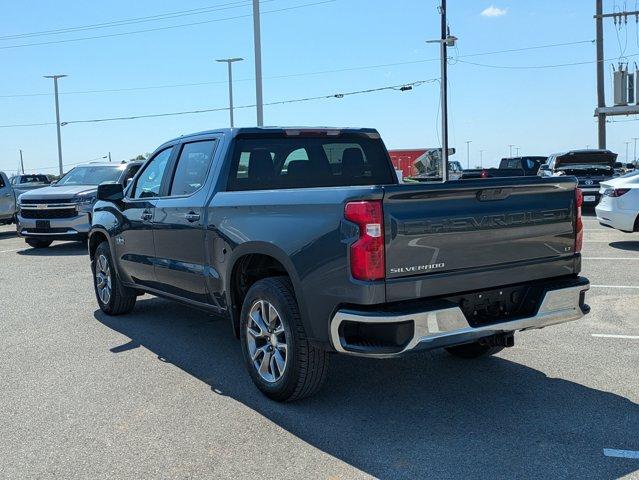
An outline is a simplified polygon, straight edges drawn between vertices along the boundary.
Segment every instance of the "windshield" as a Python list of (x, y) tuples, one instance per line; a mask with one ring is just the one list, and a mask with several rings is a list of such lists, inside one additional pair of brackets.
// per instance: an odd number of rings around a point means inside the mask
[(18, 184), (37, 183), (48, 184), (50, 183), (48, 179), (45, 175), (22, 175), (18, 177)]
[(62, 177), (55, 186), (66, 185), (98, 185), (105, 182), (116, 182), (119, 178), (123, 168), (118, 166), (80, 166), (74, 168)]

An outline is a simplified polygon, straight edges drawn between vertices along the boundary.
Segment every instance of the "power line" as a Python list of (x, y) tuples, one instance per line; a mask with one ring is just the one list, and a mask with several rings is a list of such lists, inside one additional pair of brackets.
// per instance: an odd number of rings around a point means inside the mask
[[(264, 105), (269, 106), (280, 105), (318, 100), (335, 98), (340, 99), (349, 96), (372, 93), (389, 90), (402, 91), (412, 90), (412, 88), (438, 81), (438, 79), (429, 79), (427, 80), (420, 80), (408, 83), (354, 91), (293, 99), (283, 100), (266, 103)], [(64, 126), (71, 124), (90, 123), (98, 123), (114, 121), (134, 120), (138, 119), (197, 114), (229, 110), (229, 107), (218, 107), (216, 108), (204, 109), (175, 112), (167, 112), (152, 114), (136, 115), (93, 119), (73, 120), (60, 123)], [(7, 128), (27, 126), (31, 126), (50, 125), (52, 123), (39, 123), (37, 124), (28, 124), (0, 125), (0, 128)], [(256, 104), (244, 105), (233, 107), (237, 109), (255, 108)]]
[[(598, 60), (591, 61), (575, 62), (558, 64), (542, 65), (523, 66), (503, 65), (495, 65), (485, 64), (473, 62), (462, 60), (457, 59), (458, 62), (471, 65), (491, 68), (502, 69), (520, 69), (524, 70), (529, 69), (537, 69), (556, 68), (572, 66), (586, 65), (591, 64), (598, 63)], [(626, 58), (635, 57), (639, 56), (639, 54), (632, 54), (625, 57)], [(601, 62), (605, 62), (614, 60), (616, 59), (605, 59)]]
[[(305, 72), (286, 74), (264, 77), (266, 79), (277, 79), (301, 77), (353, 71), (409, 65), (424, 63), (439, 60), (439, 58), (432, 58), (409, 61), (369, 65), (349, 67), (311, 72)], [(97, 90), (74, 91), (66, 92), (60, 92), (60, 95), (92, 94), (99, 93), (108, 93), (146, 90), (200, 86), (218, 84), (226, 84), (228, 81), (207, 81), (201, 82), (172, 84)], [(592, 39), (579, 41), (549, 44), (494, 51), (473, 53), (469, 54), (456, 56), (456, 59), (516, 52), (558, 47), (569, 46), (581, 44), (592, 43)], [(0, 98), (11, 98), (41, 96), (50, 96), (52, 93), (28, 93), (24, 94), (18, 94), (0, 95)], [(245, 78), (241, 79), (235, 79), (234, 82), (239, 82), (254, 81), (254, 78)]]
[[(58, 44), (88, 40), (117, 37), (143, 33), (153, 32), (212, 23), (249, 17), (252, 17), (252, 13), (239, 15), (230, 17), (207, 20), (189, 23), (166, 26), (139, 30), (76, 38), (23, 44), (3, 46), (0, 46), (0, 50), (36, 46)], [(323, 1), (298, 5), (262, 12), (264, 14), (275, 13), (335, 2), (337, 0), (323, 0)]]
[[(170, 12), (147, 16), (124, 19), (106, 22), (79, 26), (25, 33), (0, 36), (0, 41), (25, 38), (71, 33), (75, 32), (116, 27), (125, 25), (157, 21), (188, 16), (205, 14), (217, 11), (241, 7), (250, 5), (250, 2), (246, 0), (237, 1), (193, 9)], [(261, 3), (271, 2), (275, 0), (262, 0)]]

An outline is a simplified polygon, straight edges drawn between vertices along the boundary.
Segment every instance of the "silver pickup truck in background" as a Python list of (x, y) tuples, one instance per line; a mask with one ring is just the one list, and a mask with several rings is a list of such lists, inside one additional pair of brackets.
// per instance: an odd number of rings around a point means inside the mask
[(102, 183), (119, 183), (126, 186), (144, 162), (138, 162), (120, 163), (103, 162), (78, 165), (64, 175), (53, 185), (24, 193), (19, 197), (17, 219), (17, 232), (33, 248), (46, 248), (55, 240), (68, 240), (85, 241), (90, 228), (93, 206), (96, 201), (97, 186)]
[(0, 172), (0, 224), (9, 224), (14, 222), (16, 210), (16, 194), (7, 176), (4, 172)]

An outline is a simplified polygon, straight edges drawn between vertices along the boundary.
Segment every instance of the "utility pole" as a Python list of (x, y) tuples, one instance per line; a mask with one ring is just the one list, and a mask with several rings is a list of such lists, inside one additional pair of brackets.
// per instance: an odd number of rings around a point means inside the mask
[(24, 171), (23, 154), (22, 149), (19, 150), (20, 156), (20, 163), (22, 174), (24, 175), (25, 172)]
[(58, 79), (60, 78), (67, 77), (67, 75), (52, 75), (48, 76), (44, 76), (44, 78), (49, 78), (53, 79), (54, 83), (55, 109), (56, 116), (57, 136), (58, 153), (59, 167), (59, 173), (61, 177), (63, 174), (62, 150), (61, 143), (61, 129), (59, 109), (58, 86)]
[[(598, 108), (605, 107), (604, 62), (603, 24), (603, 0), (596, 0), (596, 52), (597, 58), (596, 69), (597, 75), (597, 102)], [(606, 149), (606, 115), (602, 113), (598, 113), (598, 149)]]
[(259, 0), (253, 0), (253, 12), (254, 34), (254, 42), (256, 89), (257, 126), (263, 126), (263, 107), (262, 84), (261, 44), (260, 19)]
[(625, 142), (626, 150), (626, 156), (625, 154), (626, 163), (629, 163), (629, 144), (632, 142), (627, 141)]
[(111, 153), (109, 150), (108, 154), (108, 158), (109, 162), (112, 162)]
[(520, 147), (517, 147), (515, 148), (516, 152), (516, 156), (519, 157), (519, 155)]
[(634, 144), (633, 163), (636, 163), (637, 161), (637, 140), (639, 140), (639, 137), (633, 137)]
[(467, 153), (467, 168), (470, 169), (470, 165), (469, 158), (470, 158), (469, 153), (469, 146), (472, 141), (466, 141)]
[(515, 145), (514, 144), (510, 144), (508, 145), (509, 147), (509, 157), (511, 158), (513, 157), (512, 152), (512, 150)]
[(232, 63), (244, 60), (243, 58), (237, 57), (233, 57), (235, 58), (219, 59), (215, 61), (222, 63), (227, 63), (228, 67), (228, 72), (229, 94), (229, 101), (230, 123), (230, 127), (233, 128), (234, 126), (233, 100), (232, 73)]
[(596, 13), (594, 17), (596, 24), (596, 56), (597, 90), (597, 108), (594, 112), (598, 119), (598, 149), (606, 149), (606, 120), (607, 116), (621, 115), (632, 115), (639, 114), (639, 105), (615, 105), (610, 107), (606, 107), (605, 97), (604, 52), (604, 36), (603, 23), (604, 19), (611, 18), (615, 21), (615, 26), (623, 24), (627, 26), (628, 18), (633, 16), (639, 20), (639, 10), (631, 11), (619, 11), (615, 6), (615, 11), (611, 13), (603, 13), (603, 0), (595, 0), (596, 6)]
[(455, 45), (457, 37), (450, 35), (447, 25), (446, 0), (442, 0), (438, 9), (441, 17), (441, 35), (439, 40), (429, 40), (425, 43), (440, 43), (440, 54), (441, 74), (440, 83), (441, 113), (442, 147), (441, 151), (442, 167), (442, 181), (445, 182), (448, 180), (448, 118), (447, 91), (447, 47)]
[(483, 152), (486, 150), (481, 150), (479, 151), (480, 155), (480, 168), (483, 168)]

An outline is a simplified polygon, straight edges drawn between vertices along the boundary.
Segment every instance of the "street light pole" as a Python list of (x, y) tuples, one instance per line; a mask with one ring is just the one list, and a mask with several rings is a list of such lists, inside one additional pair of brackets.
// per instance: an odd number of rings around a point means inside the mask
[(59, 168), (59, 173), (61, 177), (63, 173), (62, 151), (61, 142), (61, 130), (59, 109), (58, 86), (58, 79), (68, 76), (66, 75), (51, 75), (49, 76), (44, 76), (44, 78), (49, 78), (53, 79), (54, 83), (55, 109), (56, 115), (57, 137), (58, 152)]
[(467, 151), (467, 168), (470, 169), (469, 156), (469, 146), (472, 141), (466, 141)]
[(634, 145), (634, 151), (633, 158), (633, 162), (637, 162), (637, 140), (639, 140), (639, 137), (633, 137)]
[(515, 148), (516, 152), (516, 156), (519, 157), (519, 153), (520, 147), (517, 147)]
[(478, 151), (480, 152), (480, 167), (483, 168), (483, 152), (486, 150), (482, 150)]
[(511, 159), (513, 155), (512, 154), (512, 150), (515, 145), (514, 144), (510, 144), (508, 145), (509, 147), (509, 156)]
[(625, 154), (626, 163), (630, 163), (628, 162), (629, 150), (629, 146), (630, 142), (626, 141), (628, 142), (625, 142), (626, 148), (626, 156)]
[(24, 171), (23, 154), (22, 149), (19, 150), (20, 156), (20, 162), (22, 174), (24, 175), (25, 172)]
[(457, 38), (449, 34), (447, 23), (446, 4), (446, 0), (441, 0), (439, 11), (441, 19), (441, 34), (440, 39), (427, 41), (426, 43), (440, 43), (440, 57), (441, 75), (440, 82), (441, 114), (442, 146), (441, 152), (442, 166), (442, 182), (448, 181), (448, 115), (447, 92), (447, 47), (455, 45)]
[(232, 73), (232, 63), (235, 62), (241, 61), (244, 59), (239, 57), (233, 57), (235, 58), (219, 59), (215, 61), (222, 63), (227, 63), (228, 67), (229, 96), (230, 127), (233, 128), (234, 126), (233, 100)]
[(262, 84), (261, 44), (260, 19), (259, 0), (253, 0), (253, 12), (254, 34), (255, 65), (256, 89), (257, 126), (263, 126), (263, 107)]

